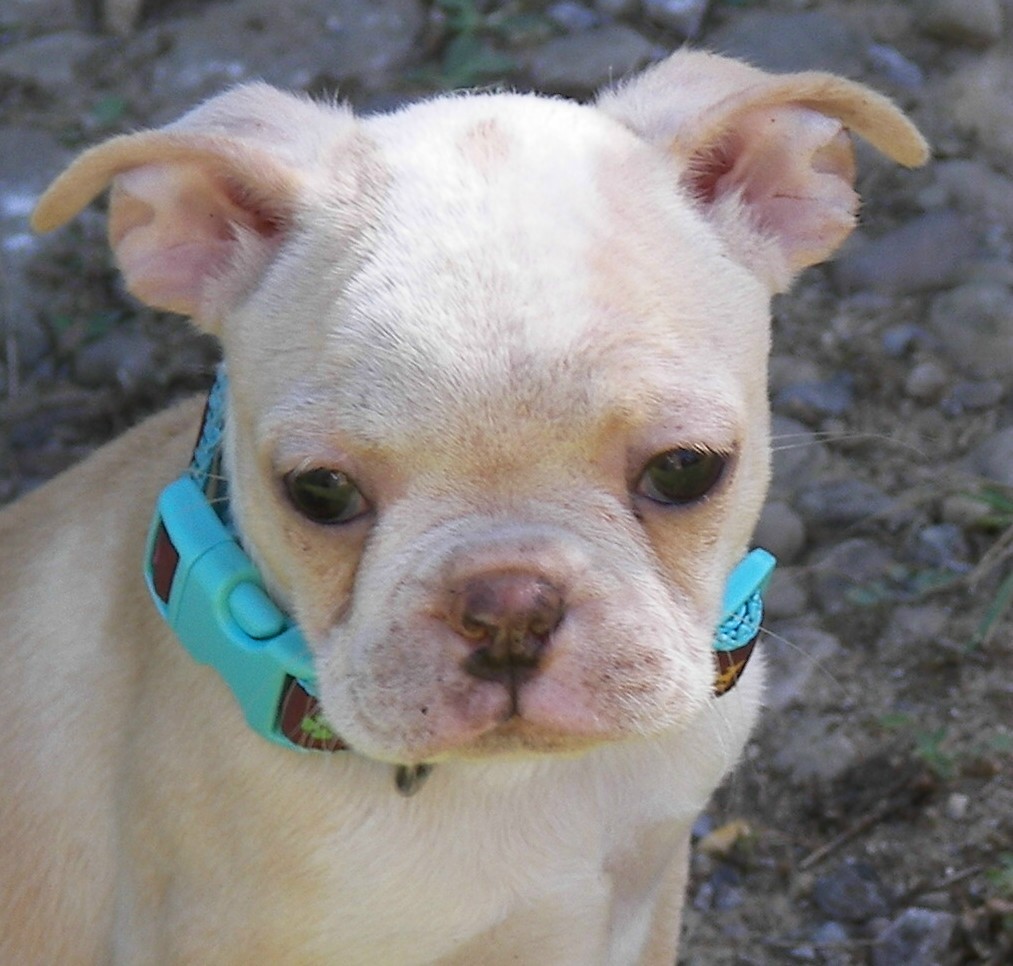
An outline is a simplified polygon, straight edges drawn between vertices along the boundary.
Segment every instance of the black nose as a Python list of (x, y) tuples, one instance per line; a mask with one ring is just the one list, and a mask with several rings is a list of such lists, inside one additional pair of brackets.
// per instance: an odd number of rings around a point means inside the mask
[(463, 665), (468, 673), (478, 678), (510, 684), (512, 688), (536, 671), (551, 635), (564, 617), (563, 594), (548, 581), (538, 575), (517, 571), (503, 571), (484, 574), (469, 579), (451, 593), (452, 601), (447, 621), (456, 632), (475, 645)]

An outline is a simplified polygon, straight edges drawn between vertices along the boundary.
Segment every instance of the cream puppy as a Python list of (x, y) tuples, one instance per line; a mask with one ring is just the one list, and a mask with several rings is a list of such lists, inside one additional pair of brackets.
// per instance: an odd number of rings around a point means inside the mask
[[(744, 556), (768, 483), (768, 300), (805, 267), (829, 257), (854, 226), (852, 130), (905, 166), (924, 162), (925, 142), (887, 99), (853, 83), (820, 73), (774, 76), (711, 54), (680, 52), (589, 105), (512, 93), (448, 96), (369, 119), (254, 84), (216, 97), (168, 128), (116, 138), (82, 155), (39, 202), (35, 227), (55, 229), (111, 184), (110, 239), (130, 290), (149, 305), (184, 313), (221, 340), (229, 375), (213, 399), (190, 475), (190, 449), (202, 425), (200, 401), (153, 418), (0, 515), (0, 722), (0, 963), (671, 964), (676, 951), (691, 823), (743, 747), (760, 702), (761, 660), (721, 675), (714, 648), (732, 574)], [(215, 543), (216, 577), (188, 556), (190, 542)]]

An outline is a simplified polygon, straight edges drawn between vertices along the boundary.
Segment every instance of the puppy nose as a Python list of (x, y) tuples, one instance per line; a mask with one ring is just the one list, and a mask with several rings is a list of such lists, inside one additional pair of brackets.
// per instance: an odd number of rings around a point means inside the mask
[(524, 572), (504, 571), (473, 577), (452, 592), (453, 601), (447, 621), (456, 632), (476, 645), (464, 663), (465, 670), (475, 677), (516, 685), (518, 676), (535, 671), (550, 636), (562, 620), (564, 609), (562, 593), (544, 578)]

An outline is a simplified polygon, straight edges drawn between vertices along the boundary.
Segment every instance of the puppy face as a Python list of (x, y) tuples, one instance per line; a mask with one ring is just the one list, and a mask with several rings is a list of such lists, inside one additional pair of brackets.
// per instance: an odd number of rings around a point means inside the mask
[(357, 135), (356, 218), (338, 238), (330, 210), (350, 203), (339, 197), (306, 225), (295, 252), (278, 263), (224, 333), (234, 395), (228, 459), (240, 529), (277, 593), (295, 613), (316, 655), (326, 716), (345, 740), (365, 754), (401, 763), (518, 750), (559, 751), (678, 726), (709, 702), (714, 670), (711, 643), (724, 579), (746, 545), (767, 481), (766, 290), (742, 267), (722, 256), (719, 240), (676, 189), (663, 158), (608, 117), (562, 102), (492, 97), (454, 100), (363, 125)]
[(803, 268), (827, 258), (853, 228), (857, 203), (849, 128), (904, 165), (925, 161), (926, 143), (887, 99), (825, 73), (773, 76), (718, 56), (681, 51), (588, 106), (515, 94), (448, 97), (370, 120), (254, 84), (217, 97), (163, 130), (120, 137), (85, 153), (48, 189), (33, 219), (40, 231), (58, 226), (111, 182), (110, 237), (129, 289), (154, 306), (182, 312), (222, 340), (231, 376), (225, 462), (242, 539), (277, 596), (297, 617), (314, 652), (325, 716), (351, 747), (378, 759), (410, 764), (455, 756), (564, 751), (682, 727), (709, 708), (714, 671), (711, 643), (723, 584), (748, 541), (767, 483), (767, 300)]

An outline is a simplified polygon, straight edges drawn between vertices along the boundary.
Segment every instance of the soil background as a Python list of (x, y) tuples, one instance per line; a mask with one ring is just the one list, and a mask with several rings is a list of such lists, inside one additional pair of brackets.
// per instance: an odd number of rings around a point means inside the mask
[(572, 2), (253, 0), (2, 0), (0, 33), (0, 501), (11, 501), (157, 408), (208, 385), (217, 349), (178, 318), (152, 313), (124, 294), (106, 248), (102, 202), (53, 237), (32, 237), (26, 219), (36, 196), (78, 150), (111, 135), (169, 121), (199, 100), (238, 81), (260, 77), (284, 87), (344, 98), (365, 113), (456, 86), (502, 85), (582, 98), (686, 42), (736, 54), (772, 70), (828, 69), (872, 84), (908, 109), (933, 144), (933, 161), (916, 172), (897, 169), (860, 145), (861, 226), (835, 263), (807, 271), (790, 296), (776, 300), (771, 389), (775, 418), (775, 481), (757, 538), (782, 561), (770, 594), (763, 649), (770, 667), (769, 706), (740, 767), (699, 822), (681, 960), (682, 964), (873, 964), (879, 966), (1013, 962), (1013, 617), (1013, 289), (1013, 2), (1006, 0), (892, 2), (772, 0), (603, 0)]

